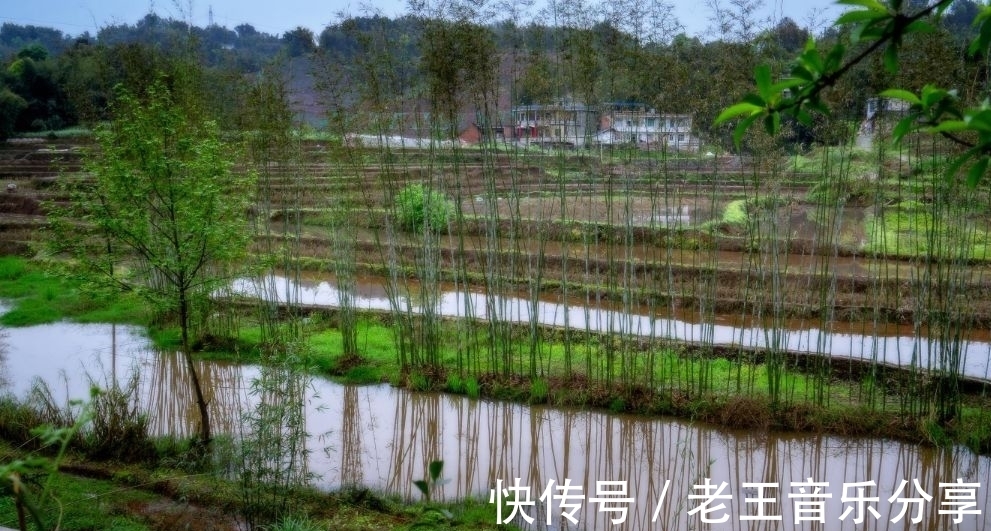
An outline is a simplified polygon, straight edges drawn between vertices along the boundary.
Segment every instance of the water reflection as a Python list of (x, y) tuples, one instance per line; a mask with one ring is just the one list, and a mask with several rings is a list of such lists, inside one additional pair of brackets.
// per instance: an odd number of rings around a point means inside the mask
[[(0, 328), (0, 389), (6, 388), (10, 385), (10, 381), (8, 377), (8, 366), (7, 362), (8, 356), (7, 338), (4, 329)], [(2, 308), (0, 308), (0, 313), (2, 313)]]
[[(550, 481), (584, 486), (584, 497), (594, 497), (596, 481), (624, 481), (633, 500), (626, 525), (611, 526), (609, 513), (600, 513), (588, 502), (578, 514), (583, 529), (698, 529), (701, 517), (687, 513), (698, 504), (687, 497), (708, 477), (714, 486), (725, 482), (732, 499), (725, 502), (727, 522), (718, 529), (792, 529), (795, 516), (791, 484), (809, 480), (828, 483), (824, 491), (833, 497), (825, 501), (825, 529), (862, 529), (866, 526), (838, 520), (848, 505), (842, 502), (844, 482), (875, 481), (867, 496), (877, 497), (880, 520), (868, 524), (868, 529), (907, 529), (905, 522), (891, 523), (901, 505), (888, 502), (904, 478), (910, 483), (903, 497), (913, 497), (912, 480), (917, 478), (923, 490), (935, 497), (923, 513), (923, 522), (911, 529), (947, 529), (950, 517), (937, 515), (942, 494), (939, 482), (979, 482), (991, 472), (989, 459), (976, 457), (964, 450), (934, 450), (890, 441), (817, 436), (738, 432), (665, 420), (483, 401), (439, 395), (411, 393), (386, 387), (358, 387), (359, 404), (369, 409), (357, 413), (367, 426), (360, 449), (347, 448), (364, 459), (364, 483), (414, 498), (419, 497), (411, 481), (422, 478), (431, 459), (444, 459), (447, 480), (442, 495), (449, 497), (473, 493), (487, 494), (499, 479), (510, 486), (515, 478), (532, 487), (531, 498), (536, 500)], [(756, 497), (753, 488), (744, 489), (744, 483), (778, 483), (779, 489), (766, 489), (764, 495), (779, 500), (774, 504), (744, 503), (744, 497)], [(739, 516), (759, 514), (761, 504), (765, 515), (781, 515), (781, 522), (742, 522)], [(967, 516), (957, 529), (987, 529), (983, 517)], [(345, 413), (331, 406), (327, 416), (312, 420), (321, 426)], [(975, 491), (977, 507), (988, 507), (987, 488)], [(652, 517), (667, 480), (670, 486), (656, 521)], [(324, 476), (324, 486), (349, 482), (347, 477)], [(557, 510), (550, 516), (555, 529), (563, 523)], [(545, 523), (546, 513), (533, 511), (528, 514)], [(797, 529), (816, 529), (815, 524), (803, 522)]]
[[(144, 360), (141, 373), (144, 404), (150, 413), (151, 429), (153, 433), (191, 437), (199, 433), (199, 414), (188, 366), (182, 354), (177, 352), (156, 352), (146, 349), (149, 354)], [(204, 397), (208, 405), (212, 430), (219, 433), (236, 433), (241, 425), (240, 412), (245, 401), (244, 392), (244, 371), (241, 366), (225, 363), (194, 361), (202, 386)]]
[[(466, 309), (471, 307), (474, 319), (487, 319), (491, 313), (504, 322), (529, 323), (532, 315), (542, 325), (657, 339), (671, 339), (692, 343), (722, 346), (739, 346), (758, 349), (779, 348), (790, 352), (848, 358), (900, 367), (938, 368), (941, 344), (907, 328), (877, 328), (865, 334), (803, 326), (779, 328), (740, 324), (726, 316), (718, 316), (711, 322), (692, 320), (686, 314), (668, 317), (646, 310), (638, 314), (636, 309), (618, 309), (601, 302), (568, 303), (540, 300), (534, 305), (530, 299), (451, 290), (441, 293), (435, 311), (441, 316), (463, 317)], [(308, 280), (296, 284), (283, 277), (271, 276), (256, 280), (241, 279), (234, 283), (233, 292), (285, 301), (289, 292), (304, 305), (337, 307), (340, 293), (331, 280)], [(961, 339), (961, 373), (974, 379), (991, 381), (991, 341)], [(385, 291), (366, 280), (356, 297), (355, 307), (365, 310), (388, 311), (391, 307)], [(422, 311), (414, 296), (411, 301), (401, 300), (398, 307)]]
[[(438, 493), (443, 499), (475, 494), (485, 497), (500, 479), (506, 487), (519, 477), (535, 501), (551, 480), (558, 486), (566, 480), (583, 487), (578, 529), (654, 530), (704, 529), (699, 514), (687, 514), (698, 505), (691, 487), (709, 480), (712, 485), (727, 483), (725, 509), (710, 514), (713, 518), (725, 515), (728, 520), (712, 529), (769, 529), (986, 530), (991, 488), (983, 484), (974, 493), (974, 502), (981, 515), (966, 515), (958, 526), (938, 511), (946, 493), (940, 482), (985, 482), (991, 475), (991, 460), (957, 448), (940, 450), (884, 440), (733, 431), (685, 422), (471, 399), (446, 395), (413, 393), (385, 386), (351, 387), (316, 379), (304, 394), (299, 387), (281, 398), (298, 402), (309, 435), (305, 461), (291, 462), (298, 474), (313, 473), (315, 486), (327, 489), (358, 484), (416, 499), (420, 497), (411, 481), (424, 477), (430, 460), (443, 459), (446, 483)], [(7, 340), (11, 391), (23, 395), (32, 377), (57, 378), (64, 367), (68, 383), (53, 390), (83, 397), (88, 386), (83, 374), (101, 367), (110, 374), (116, 358), (117, 378), (126, 378), (131, 369), (140, 372), (142, 397), (156, 433), (194, 434), (198, 423), (183, 362), (174, 354), (153, 352), (138, 328), (59, 324), (9, 330)], [(217, 432), (239, 433), (244, 413), (266, 397), (246, 392), (252, 380), (267, 377), (257, 368), (202, 362), (199, 368), (209, 395)], [(807, 522), (796, 526), (792, 484), (808, 480), (826, 483), (825, 524)], [(611, 526), (609, 513), (599, 512), (591, 501), (597, 481), (624, 481), (632, 499), (626, 524)], [(868, 514), (864, 525), (838, 519), (851, 504), (842, 502), (844, 482), (875, 481), (865, 495), (877, 498), (878, 521)], [(916, 497), (912, 479), (934, 500), (925, 504), (920, 525), (911, 525), (912, 507), (900, 523), (891, 523), (901, 506), (888, 501), (907, 479), (904, 497)], [(743, 483), (776, 483), (779, 488), (763, 491), (778, 503), (745, 503), (759, 494)], [(757, 514), (762, 509), (766, 515), (781, 515), (781, 521), (740, 521), (740, 516)], [(566, 527), (557, 507), (550, 514), (553, 529)], [(543, 510), (530, 510), (542, 530), (548, 517)], [(655, 521), (653, 516), (662, 492), (666, 494)]]
[[(153, 433), (191, 436), (198, 431), (199, 419), (187, 366), (180, 353), (155, 351), (140, 327), (105, 324), (55, 323), (28, 327), (8, 328), (2, 331), (7, 335), (8, 353), (5, 368), (11, 378), (3, 390), (18, 397), (26, 397), (36, 379), (47, 383), (57, 404), (88, 397), (91, 382), (106, 388), (115, 382), (122, 387), (126, 386), (131, 374), (136, 372), (140, 378), (138, 389), (141, 407), (149, 412), (150, 429)], [(233, 364), (196, 361), (215, 431), (232, 432), (239, 425), (238, 412), (243, 401), (243, 367)]]

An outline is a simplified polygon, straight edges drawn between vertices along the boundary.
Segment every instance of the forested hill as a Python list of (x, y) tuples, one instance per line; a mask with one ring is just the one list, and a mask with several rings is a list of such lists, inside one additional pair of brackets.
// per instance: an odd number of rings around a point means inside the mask
[[(676, 21), (648, 25), (643, 17), (617, 12), (611, 3), (601, 1), (588, 17), (495, 18), (353, 17), (326, 27), (318, 36), (302, 26), (279, 35), (263, 33), (246, 23), (231, 29), (213, 24), (203, 28), (149, 14), (134, 24), (107, 25), (94, 34), (69, 36), (55, 29), (4, 23), (0, 30), (0, 139), (21, 132), (52, 130), (103, 119), (115, 85), (139, 75), (157, 56), (183, 49), (211, 74), (218, 105), (233, 105), (227, 94), (245, 79), (274, 64), (285, 75), (299, 111), (313, 124), (329, 110), (343, 110), (363, 102), (405, 100), (398, 113), (417, 109), (468, 117), (481, 101), (504, 112), (510, 105), (567, 98), (587, 102), (641, 102), (664, 112), (692, 113), (696, 129), (705, 129), (719, 111), (752, 89), (754, 65), (765, 62), (781, 74), (812, 33), (788, 18), (774, 22), (728, 17), (718, 38), (699, 39), (680, 32)], [(906, 44), (901, 72), (889, 73), (870, 61), (827, 95), (833, 107), (852, 116), (861, 112), (865, 100), (892, 83), (912, 90), (921, 70), (945, 86), (959, 87), (963, 97), (983, 95), (986, 61), (968, 58), (963, 49), (977, 5), (973, 0), (957, 0), (942, 21), (942, 28)], [(796, 132), (795, 141), (823, 140), (830, 135), (825, 130)], [(835, 39), (835, 32), (827, 28), (818, 39)], [(760, 0), (742, 0), (735, 5), (756, 4)]]

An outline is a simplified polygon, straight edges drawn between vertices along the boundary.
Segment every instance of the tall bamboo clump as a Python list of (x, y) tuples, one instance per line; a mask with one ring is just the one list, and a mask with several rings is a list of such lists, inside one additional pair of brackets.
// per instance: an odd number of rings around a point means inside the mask
[[(974, 327), (972, 309), (976, 271), (970, 264), (975, 258), (975, 241), (981, 210), (987, 207), (957, 178), (948, 178), (936, 168), (922, 176), (923, 193), (933, 199), (927, 204), (921, 202), (921, 198), (907, 208), (914, 210), (920, 241), (912, 242), (916, 252), (910, 280), (912, 296), (915, 302), (913, 328), (919, 338), (929, 338), (918, 354), (918, 366), (926, 372), (918, 403), (909, 406), (920, 415), (942, 426), (959, 419), (963, 401), (961, 386), (966, 362), (964, 347), (969, 333)], [(942, 152), (940, 143), (921, 139), (913, 149), (919, 159), (939, 160)]]
[[(396, 340), (396, 360), (404, 375), (408, 374), (411, 366), (419, 360), (421, 350), (416, 339), (413, 301), (409, 298), (410, 286), (408, 281), (406, 252), (411, 247), (404, 241), (401, 228), (396, 221), (394, 202), (410, 169), (403, 155), (405, 148), (396, 131), (410, 122), (408, 100), (402, 89), (412, 80), (409, 57), (398, 43), (398, 36), (390, 34), (379, 24), (359, 25), (352, 18), (341, 22), (347, 35), (355, 41), (356, 49), (350, 58), (351, 66), (338, 101), (339, 113), (359, 117), (353, 120), (335, 119), (331, 122), (341, 127), (354, 127), (369, 134), (355, 137), (353, 131), (340, 130), (342, 146), (352, 163), (353, 171), (363, 179), (375, 178), (375, 186), (361, 187), (360, 200), (370, 214), (381, 214), (381, 222), (372, 223), (370, 238), (381, 260), (384, 285), (390, 308), (390, 317)], [(325, 67), (332, 73), (339, 69), (336, 58), (330, 58)]]
[(349, 145), (347, 138), (348, 132), (360, 129), (364, 122), (343, 103), (353, 96), (347, 88), (353, 80), (350, 73), (339, 67), (338, 58), (325, 55), (319, 56), (316, 70), (317, 86), (325, 96), (327, 103), (328, 130), (338, 138), (331, 143), (325, 172), (321, 175), (332, 183), (331, 189), (338, 192), (332, 196), (321, 198), (325, 201), (317, 207), (319, 211), (328, 213), (331, 255), (327, 257), (337, 285), (338, 299), (337, 323), (342, 337), (342, 356), (339, 363), (341, 367), (348, 367), (359, 362), (362, 358), (358, 343), (358, 309), (356, 305), (357, 272), (359, 243), (364, 236), (355, 220), (373, 206), (363, 187), (357, 185), (365, 178), (363, 153)]
[(296, 510), (296, 499), (291, 493), (311, 479), (306, 463), (305, 403), (310, 381), (303, 367), (306, 359), (305, 334), (300, 313), (298, 289), (300, 261), (299, 244), (301, 233), (301, 190), (300, 146), (288, 102), (284, 80), (272, 71), (267, 71), (247, 89), (243, 129), (247, 139), (250, 162), (258, 170), (257, 239), (256, 253), (260, 260), (260, 276), (255, 281), (260, 297), (257, 317), (261, 332), (259, 377), (251, 382), (250, 409), (244, 412), (244, 431), (241, 435), (241, 467), (239, 471), (246, 520), (254, 525), (273, 521)]

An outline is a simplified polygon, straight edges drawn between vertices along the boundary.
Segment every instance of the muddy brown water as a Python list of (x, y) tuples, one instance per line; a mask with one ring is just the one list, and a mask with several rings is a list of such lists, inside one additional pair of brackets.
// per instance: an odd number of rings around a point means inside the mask
[[(738, 431), (682, 421), (517, 404), (430, 393), (416, 393), (384, 386), (345, 386), (315, 377), (304, 402), (309, 453), (303, 461), (321, 489), (360, 485), (414, 499), (420, 498), (412, 482), (423, 477), (431, 460), (443, 459), (445, 484), (436, 494), (446, 499), (470, 495), (488, 499), (493, 489), (528, 485), (533, 506), (525, 507), (535, 529), (691, 530), (705, 528), (702, 518), (726, 521), (710, 529), (943, 530), (983, 531), (989, 528), (991, 458), (976, 456), (964, 448), (937, 449), (893, 441), (817, 435)], [(138, 392), (156, 434), (194, 434), (197, 418), (184, 365), (174, 353), (156, 352), (138, 327), (60, 323), (4, 330), (2, 366), (6, 391), (22, 397), (36, 376), (49, 382), (57, 399), (86, 396), (88, 376), (106, 385), (114, 378), (123, 383), (135, 370), (141, 376)], [(243, 415), (257, 401), (248, 384), (261, 374), (258, 367), (199, 362), (201, 376), (207, 388), (216, 431), (238, 435)], [(624, 487), (629, 503), (606, 504), (592, 500)], [(714, 485), (713, 492), (725, 483), (720, 498), (698, 510), (705, 485)], [(561, 502), (578, 505), (575, 526), (562, 517)], [(625, 523), (612, 525), (617, 514), (598, 509), (627, 507)], [(864, 504), (864, 524), (857, 524), (858, 498), (877, 498)], [(802, 483), (817, 482), (822, 498), (800, 498), (817, 490)], [(551, 485), (550, 508), (538, 498)], [(958, 524), (953, 514), (938, 514), (955, 508), (963, 510)], [(781, 520), (744, 520), (761, 514)], [(942, 485), (959, 481), (981, 487)], [(920, 508), (919, 524), (908, 525)], [(861, 496), (855, 484), (867, 482)], [(904, 506), (908, 511), (894, 523)], [(571, 490), (555, 490), (568, 483)]]
[[(792, 353), (846, 358), (904, 368), (937, 369), (943, 344), (927, 337), (924, 329), (887, 323), (822, 322), (818, 320), (784, 319), (774, 323), (757, 321), (751, 316), (719, 314), (703, 320), (698, 311), (617, 304), (600, 300), (562, 299), (559, 295), (543, 294), (536, 300), (519, 296), (488, 295), (472, 288), (458, 290), (451, 284), (441, 284), (434, 313), (441, 316), (486, 319), (491, 314), (504, 321), (516, 323), (529, 323), (532, 315), (540, 325), (653, 339), (669, 339), (681, 342), (710, 346), (738, 346), (757, 349), (775, 347)], [(338, 307), (341, 295), (332, 276), (310, 274), (297, 282), (275, 275), (255, 280), (242, 279), (234, 283), (233, 292), (286, 302), (290, 301), (307, 306)], [(354, 305), (361, 310), (390, 311), (394, 303), (400, 311), (422, 312), (422, 298), (418, 294), (420, 286), (412, 281), (405, 284), (407, 295), (389, 301), (386, 278), (362, 277), (356, 287)], [(991, 336), (987, 330), (975, 329), (959, 342), (962, 375), (977, 381), (991, 381)]]

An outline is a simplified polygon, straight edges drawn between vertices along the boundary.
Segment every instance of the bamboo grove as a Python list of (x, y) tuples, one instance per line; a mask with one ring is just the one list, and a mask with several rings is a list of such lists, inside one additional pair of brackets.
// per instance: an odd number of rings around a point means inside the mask
[[(988, 350), (974, 350), (986, 328), (987, 186), (968, 189), (940, 174), (954, 147), (922, 136), (894, 147), (882, 121), (865, 145), (862, 95), (841, 86), (827, 96), (841, 103), (833, 114), (817, 116), (812, 128), (791, 123), (778, 138), (755, 133), (745, 137), (742, 154), (729, 153), (728, 134), (704, 121), (720, 103), (699, 93), (664, 99), (674, 81), (630, 82), (636, 76), (676, 75), (662, 68), (677, 43), (660, 44), (655, 35), (622, 34), (636, 45), (621, 54), (594, 45), (598, 11), (563, 10), (554, 13), (566, 31), (551, 34), (538, 50), (526, 30), (508, 20), (498, 36), (517, 43), (506, 52), (483, 22), (485, 13), (447, 10), (442, 4), (424, 5), (419, 58), (405, 56), (394, 34), (372, 23), (341, 23), (353, 41), (348, 68), (328, 59), (317, 67), (330, 109), (331, 149), (306, 151), (301, 244), (311, 266), (329, 265), (341, 291), (341, 327), (356, 326), (348, 304), (359, 271), (384, 285), (396, 348), (396, 361), (410, 386), (468, 391), (522, 381), (530, 401), (555, 400), (555, 388), (576, 391), (589, 403), (625, 410), (685, 411), (684, 404), (726, 404), (745, 396), (780, 412), (803, 407), (837, 407), (894, 414), (907, 422), (945, 426), (961, 420), (966, 404), (964, 389), (980, 389), (987, 368)], [(516, 123), (510, 109), (524, 103), (579, 101), (601, 109), (620, 99), (633, 99), (694, 114), (701, 139), (698, 148), (684, 152), (661, 144), (604, 146), (591, 140), (577, 148), (510, 140), (490, 133), (494, 126)], [(398, 196), (410, 186), (420, 186), (448, 199), (423, 208), (449, 210), (442, 226), (404, 226)], [(695, 64), (746, 77), (768, 52), (753, 39), (726, 41), (727, 65)], [(925, 55), (947, 42), (927, 36), (912, 45), (912, 65), (943, 59)], [(467, 123), (488, 129), (476, 145), (451, 141)], [(985, 65), (958, 62), (958, 75), (978, 75)], [(345, 350), (361, 356), (361, 336), (351, 332)], [(844, 340), (858, 345), (848, 355), (833, 353)], [(403, 82), (408, 75), (423, 76), (413, 88)], [(727, 93), (742, 87), (726, 82)]]

